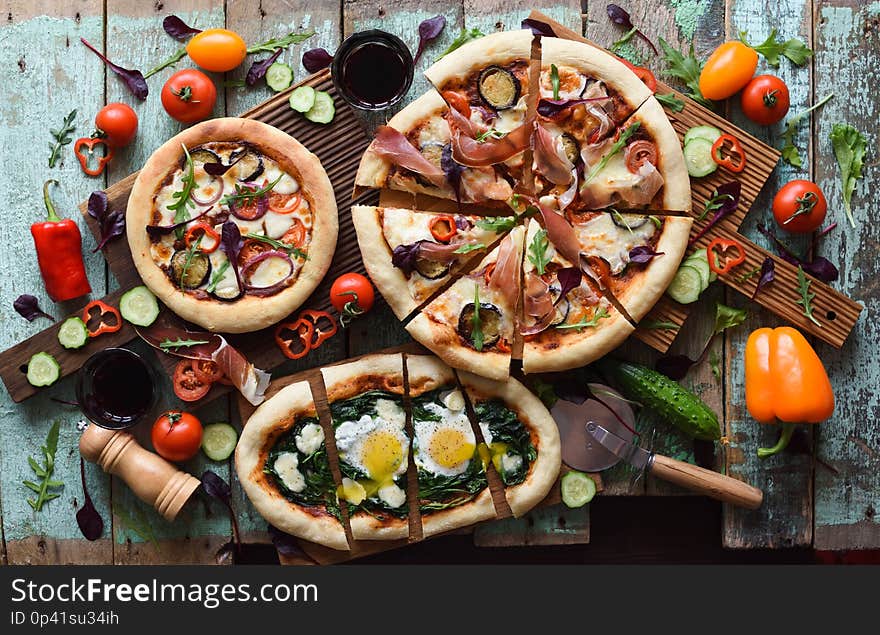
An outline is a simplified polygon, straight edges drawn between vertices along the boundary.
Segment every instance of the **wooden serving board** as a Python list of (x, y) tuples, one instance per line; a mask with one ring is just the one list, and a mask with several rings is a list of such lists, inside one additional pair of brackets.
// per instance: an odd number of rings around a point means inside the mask
[[(301, 539), (296, 541), (308, 558), (304, 559), (300, 556), (287, 557), (279, 553), (282, 564), (302, 564), (306, 563), (331, 564), (343, 562), (394, 549), (437, 537), (422, 538), (420, 520), (410, 517), (411, 534), (409, 538), (392, 541), (360, 541), (352, 539), (350, 531), (346, 531), (351, 551), (339, 551)], [(273, 380), (266, 391), (266, 397), (270, 398), (283, 388), (296, 382), (309, 381), (319, 417), (325, 430), (331, 430), (329, 410), (321, 369), (351, 362), (369, 356), (363, 355), (309, 369)], [(496, 518), (484, 522), (490, 523), (500, 519), (512, 518), (499, 477), (490, 465), (489, 474), (489, 485), (497, 514)], [(415, 342), (372, 352), (369, 355), (396, 353), (431, 354)], [(558, 478), (547, 496), (534, 509), (544, 508), (562, 503)], [(242, 423), (244, 427), (256, 408), (239, 394), (237, 402)], [(417, 487), (417, 478), (410, 448), (408, 480), (412, 482), (411, 486)], [(471, 533), (476, 525), (451, 530), (446, 533)], [(603, 488), (600, 474), (591, 474), (600, 492)], [(334, 448), (328, 447), (328, 453), (331, 457), (331, 462), (339, 460)], [(559, 478), (570, 470), (564, 463)]]

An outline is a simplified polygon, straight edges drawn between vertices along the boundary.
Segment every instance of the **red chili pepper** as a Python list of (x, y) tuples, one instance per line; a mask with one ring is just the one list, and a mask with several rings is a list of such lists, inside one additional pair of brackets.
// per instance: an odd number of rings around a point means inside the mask
[(82, 319), (86, 326), (90, 337), (96, 337), (105, 333), (113, 333), (119, 331), (122, 327), (122, 320), (119, 310), (111, 306), (100, 300), (94, 300), (85, 306), (82, 315)]
[[(720, 275), (727, 273), (735, 267), (745, 262), (746, 258), (745, 252), (741, 244), (734, 240), (718, 238), (711, 241), (707, 247), (707, 256), (710, 269), (715, 273)], [(728, 250), (734, 252), (734, 255), (727, 255)]]
[[(203, 236), (202, 240), (199, 244), (199, 250), (205, 253), (212, 253), (219, 247), (221, 240), (219, 235), (208, 223), (199, 222), (189, 228), (185, 235), (184, 240), (186, 247), (190, 247), (198, 240), (199, 235)], [(204, 240), (205, 236), (213, 242), (206, 246)]]
[[(293, 322), (280, 323), (276, 328), (275, 333), (275, 341), (282, 353), (289, 359), (299, 359), (305, 356), (311, 349), (311, 340), (314, 329), (314, 324), (310, 321), (304, 318), (300, 318)], [(297, 340), (287, 335), (289, 333), (296, 334)], [(298, 342), (299, 347), (294, 349), (294, 344)]]
[(493, 262), (486, 267), (484, 271), (484, 279), (487, 285), (489, 285), (491, 281), (491, 278), (495, 270), (497, 263)]
[[(313, 325), (313, 339), (310, 343), (310, 349), (317, 349), (323, 342), (337, 333), (338, 327), (336, 320), (331, 314), (325, 311), (307, 310), (303, 310), (300, 314), (301, 317), (311, 321)], [(326, 331), (320, 328), (318, 322), (323, 319), (330, 323)]]
[(722, 134), (715, 142), (712, 146), (711, 151), (712, 157), (718, 165), (726, 168), (732, 172), (738, 173), (743, 171), (747, 163), (746, 155), (738, 139), (732, 135), (728, 134)]
[(31, 225), (31, 231), (34, 241), (41, 273), (47, 293), (54, 302), (65, 301), (90, 293), (91, 288), (86, 275), (82, 256), (81, 235), (78, 226), (72, 219), (59, 217), (49, 196), (48, 189), (50, 184), (58, 184), (56, 180), (48, 180), (43, 187), (44, 201), (48, 214), (46, 221), (38, 222)]
[[(102, 137), (83, 137), (76, 141), (74, 147), (74, 152), (80, 163), (84, 173), (90, 176), (97, 176), (102, 173), (106, 165), (113, 158), (113, 150)], [(96, 156), (93, 149), (97, 146), (104, 146), (105, 152), (103, 156)], [(96, 167), (90, 167), (91, 158), (96, 161)], [(88, 148), (85, 154), (81, 152), (82, 147)]]
[(636, 75), (649, 89), (653, 93), (655, 93), (657, 88), (657, 81), (652, 71), (648, 68), (636, 66), (624, 58), (618, 57), (620, 61), (636, 74)]
[(441, 216), (436, 216), (430, 221), (429, 228), (432, 235), (435, 239), (441, 242), (449, 242), (457, 232), (457, 227), (453, 216), (443, 215)]
[(453, 91), (443, 91), (442, 96), (449, 105), (454, 108), (465, 117), (469, 119), (471, 116), (471, 109), (469, 104), (467, 98), (460, 94)]

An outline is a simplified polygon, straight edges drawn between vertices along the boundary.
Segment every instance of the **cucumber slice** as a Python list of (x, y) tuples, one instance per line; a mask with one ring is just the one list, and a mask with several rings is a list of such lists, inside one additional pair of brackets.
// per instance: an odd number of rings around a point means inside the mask
[(332, 98), (330, 94), (324, 91), (315, 91), (315, 101), (313, 105), (304, 115), (307, 120), (317, 123), (327, 124), (331, 122), (335, 114), (335, 106)]
[(576, 508), (581, 507), (591, 501), (596, 493), (596, 487), (595, 483), (591, 477), (584, 473), (579, 471), (572, 471), (565, 474), (561, 480), (561, 494), (563, 502), (570, 508)]
[(284, 90), (291, 85), (293, 78), (293, 71), (289, 65), (279, 62), (275, 62), (267, 69), (265, 77), (267, 85), (276, 92)]
[(672, 299), (682, 304), (689, 304), (694, 302), (698, 299), (702, 289), (702, 277), (699, 271), (694, 267), (687, 265), (682, 265), (677, 271), (666, 292)]
[(711, 270), (706, 259), (699, 256), (699, 251), (681, 263), (685, 266), (689, 266), (695, 268), (700, 273), (701, 279), (701, 287), (700, 292), (705, 291), (711, 281)]
[(155, 295), (145, 286), (141, 285), (133, 288), (121, 296), (119, 306), (120, 312), (123, 318), (135, 325), (145, 327), (150, 326), (157, 318), (159, 314), (159, 306)]
[(306, 113), (313, 107), (316, 97), (316, 91), (310, 86), (299, 86), (291, 92), (289, 99), (289, 104), (292, 109), (301, 113)]
[(217, 423), (209, 424), (204, 427), (201, 446), (208, 458), (214, 461), (224, 461), (231, 455), (236, 446), (238, 435), (234, 427), (227, 423)]
[[(705, 249), (699, 249), (686, 259), (682, 264), (692, 265), (693, 262), (702, 261), (708, 265), (708, 257)], [(718, 276), (710, 267), (709, 270), (709, 277), (708, 279), (709, 283), (716, 281)]]
[(692, 140), (698, 138), (704, 139), (714, 144), (714, 143), (722, 134), (721, 130), (713, 126), (703, 125), (690, 128), (685, 134), (683, 142), (685, 146)]
[(68, 318), (62, 323), (57, 335), (59, 343), (65, 348), (70, 349), (78, 349), (85, 345), (89, 338), (88, 330), (84, 321), (79, 316), (73, 316)]
[(703, 138), (694, 138), (685, 145), (683, 152), (687, 170), (690, 176), (695, 177), (702, 177), (710, 174), (717, 170), (718, 166), (712, 155), (712, 147), (713, 143)]
[(26, 376), (28, 381), (31, 385), (39, 387), (48, 386), (57, 381), (60, 376), (61, 367), (55, 358), (47, 352), (40, 352), (35, 354), (31, 357), (27, 366), (27, 372)]

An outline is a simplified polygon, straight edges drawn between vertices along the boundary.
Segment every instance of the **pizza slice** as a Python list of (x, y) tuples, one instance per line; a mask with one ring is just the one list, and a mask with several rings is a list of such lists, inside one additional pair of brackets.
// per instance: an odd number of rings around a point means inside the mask
[(464, 399), (451, 369), (435, 357), (422, 355), (407, 355), (406, 360), (414, 435), (413, 456), (418, 475), (419, 503), (423, 533), (425, 537), (495, 517), (496, 512), (473, 428), (466, 412)]
[(520, 226), (512, 230), (473, 270), (459, 278), (445, 291), (424, 308), (406, 327), (413, 337), (454, 368), (478, 369), (481, 374), (497, 379), (508, 378), (516, 325), (516, 310), (520, 293), (520, 278), (524, 229)]
[(519, 180), (523, 165), (523, 151), (529, 146), (530, 128), (526, 119), (532, 34), (529, 30), (494, 33), (468, 43), (444, 57), (427, 70), (425, 75), (436, 89), (426, 93), (395, 115), (386, 126), (380, 126), (373, 141), (364, 154), (355, 181), (356, 187), (387, 188), (473, 203), (505, 202), (514, 194), (511, 182)]
[(500, 237), (514, 226), (514, 217), (483, 217), (453, 213), (436, 213), (385, 207), (353, 206), (352, 217), (364, 263), (368, 273), (399, 319), (404, 319), (448, 282), (450, 278), (464, 271), (468, 264), (494, 244)]
[(369, 356), (352, 362), (321, 369), (327, 395), (342, 481), (337, 495), (347, 503), (352, 536), (359, 540), (388, 540), (408, 538), (409, 530), (406, 485), (410, 439), (406, 431), (406, 417), (403, 400), (404, 390), (402, 358), (399, 354)]
[(329, 463), (324, 434), (308, 382), (298, 382), (284, 388), (260, 406), (246, 422), (235, 451), (235, 466), (243, 489), (259, 513), (272, 525), (292, 535), (338, 550), (349, 550), (336, 495), (336, 487)]
[(549, 412), (539, 399), (517, 380), (510, 378), (503, 382), (495, 381), (467, 372), (459, 372), (458, 376), (472, 405), (485, 446), (482, 450), (487, 461), (491, 460), (505, 488), (505, 496), (514, 516), (520, 517), (544, 499), (557, 479), (561, 466), (560, 438), (556, 424)]
[(526, 258), (523, 265), (523, 314), (521, 332), (523, 336), (523, 373), (557, 371), (580, 367), (593, 362), (621, 344), (635, 329), (589, 276), (584, 275), (580, 267), (565, 259), (548, 239), (547, 233), (536, 220), (530, 219), (526, 240)]

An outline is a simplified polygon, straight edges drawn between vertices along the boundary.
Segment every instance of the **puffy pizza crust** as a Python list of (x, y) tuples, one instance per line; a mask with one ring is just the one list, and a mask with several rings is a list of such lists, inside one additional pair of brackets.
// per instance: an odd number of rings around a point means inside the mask
[(288, 501), (262, 471), (274, 441), (293, 425), (298, 416), (316, 416), (315, 406), (308, 382), (298, 382), (284, 388), (260, 406), (245, 424), (235, 451), (235, 465), (238, 477), (246, 494), (257, 510), (270, 524), (292, 535), (338, 550), (349, 550), (343, 526), (336, 518), (327, 513), (318, 515), (311, 513), (304, 507)]
[(438, 90), (442, 90), (445, 84), (454, 79), (466, 77), (476, 70), (493, 64), (502, 65), (518, 59), (529, 59), (531, 54), (532, 31), (528, 29), (514, 30), (490, 34), (471, 41), (443, 57), (426, 70), (424, 75)]
[[(331, 183), (318, 158), (292, 137), (278, 129), (255, 120), (240, 118), (219, 118), (203, 122), (185, 130), (168, 140), (150, 156), (133, 185), (126, 213), (126, 232), (134, 263), (143, 281), (161, 301), (179, 316), (210, 331), (236, 333), (256, 331), (276, 323), (298, 308), (312, 293), (328, 270), (335, 249), (338, 231), (337, 207)], [(177, 165), (182, 156), (181, 144), (190, 148), (211, 141), (247, 141), (278, 163), (280, 168), (296, 179), (313, 212), (312, 238), (308, 250), (308, 258), (291, 286), (270, 297), (245, 296), (235, 302), (224, 302), (213, 298), (197, 299), (177, 288), (151, 258), (149, 237), (144, 228), (151, 220), (153, 198), (172, 167)]]

